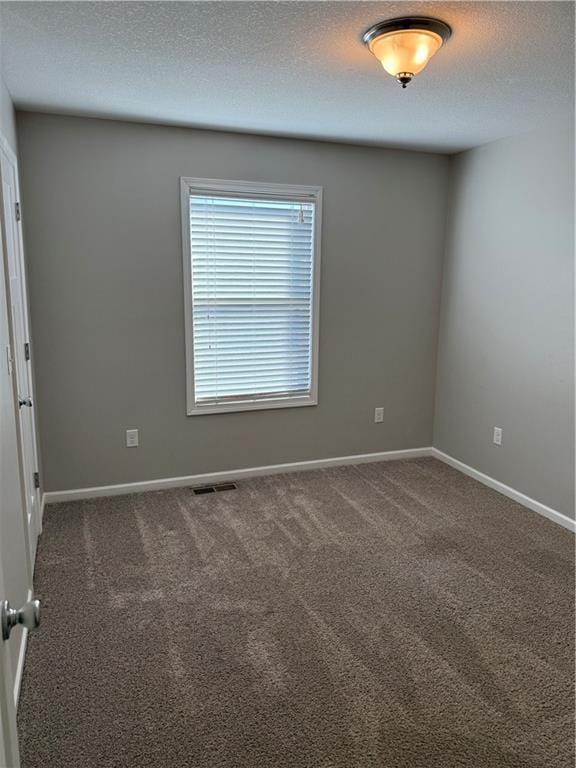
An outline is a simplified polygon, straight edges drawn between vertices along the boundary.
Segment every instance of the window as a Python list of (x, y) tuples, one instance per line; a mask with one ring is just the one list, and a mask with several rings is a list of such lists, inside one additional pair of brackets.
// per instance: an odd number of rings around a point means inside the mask
[(318, 311), (319, 288), (321, 188), (183, 178), (181, 182), (184, 256), (187, 374), (187, 413), (191, 415), (258, 409), (315, 405), (317, 401)]

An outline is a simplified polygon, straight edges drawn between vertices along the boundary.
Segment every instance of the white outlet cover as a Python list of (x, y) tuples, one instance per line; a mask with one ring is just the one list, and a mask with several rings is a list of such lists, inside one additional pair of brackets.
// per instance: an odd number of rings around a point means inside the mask
[(126, 447), (138, 447), (139, 443), (139, 434), (138, 429), (131, 429), (126, 431)]

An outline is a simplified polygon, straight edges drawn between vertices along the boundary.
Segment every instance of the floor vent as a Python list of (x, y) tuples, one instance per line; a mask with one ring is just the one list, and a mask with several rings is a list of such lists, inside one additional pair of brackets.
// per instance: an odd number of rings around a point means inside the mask
[(195, 495), (201, 495), (210, 493), (227, 491), (236, 490), (237, 487), (235, 483), (223, 483), (218, 485), (197, 487), (192, 489)]

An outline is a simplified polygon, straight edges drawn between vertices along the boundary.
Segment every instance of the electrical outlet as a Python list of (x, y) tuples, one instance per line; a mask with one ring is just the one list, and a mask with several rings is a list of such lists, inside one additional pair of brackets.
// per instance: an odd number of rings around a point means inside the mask
[(374, 422), (377, 423), (382, 423), (384, 420), (384, 408), (382, 407), (376, 407), (374, 413)]
[(126, 431), (126, 447), (139, 447), (139, 433), (138, 429), (130, 429)]
[(503, 432), (502, 428), (496, 427), (494, 427), (493, 432), (493, 443), (498, 446), (502, 445), (502, 440)]

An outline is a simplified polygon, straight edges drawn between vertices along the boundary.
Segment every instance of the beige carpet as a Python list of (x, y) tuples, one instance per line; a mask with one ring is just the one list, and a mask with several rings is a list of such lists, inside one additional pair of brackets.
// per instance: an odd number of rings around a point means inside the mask
[(36, 590), (44, 605), (43, 628), (30, 640), (19, 713), (24, 768), (285, 768), (573, 768), (574, 623), (573, 538), (568, 532), (431, 458), (285, 475), (242, 482), (236, 491), (197, 496), (185, 489), (55, 505), (47, 509), (36, 574)]

